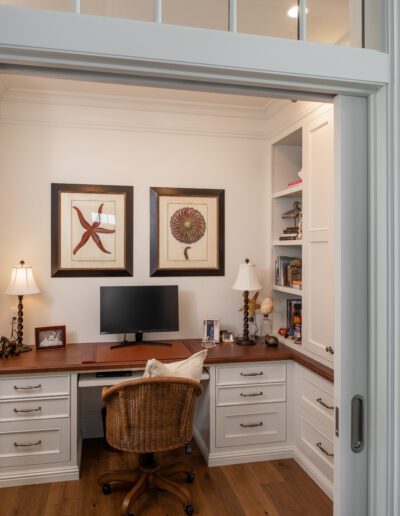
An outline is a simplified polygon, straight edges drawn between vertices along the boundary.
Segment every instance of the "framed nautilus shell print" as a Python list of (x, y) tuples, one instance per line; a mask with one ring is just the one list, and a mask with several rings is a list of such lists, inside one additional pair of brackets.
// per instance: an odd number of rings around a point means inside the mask
[(52, 271), (52, 277), (117, 276), (133, 276), (133, 186), (115, 186), (72, 184), (52, 184), (51, 243), (52, 256), (51, 261)]
[(150, 268), (150, 276), (224, 276), (224, 190), (203, 189), (165, 188), (152, 187), (150, 191), (151, 223)]

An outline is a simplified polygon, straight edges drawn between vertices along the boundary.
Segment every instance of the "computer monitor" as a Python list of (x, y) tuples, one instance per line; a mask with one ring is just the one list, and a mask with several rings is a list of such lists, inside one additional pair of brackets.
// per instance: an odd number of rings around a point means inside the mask
[[(161, 286), (122, 286), (100, 287), (100, 334), (124, 334), (124, 340), (119, 346), (131, 345), (143, 342), (143, 332), (170, 332), (179, 330), (178, 285), (163, 285)], [(130, 333), (134, 333), (136, 337), (135, 342), (128, 342), (125, 335)]]

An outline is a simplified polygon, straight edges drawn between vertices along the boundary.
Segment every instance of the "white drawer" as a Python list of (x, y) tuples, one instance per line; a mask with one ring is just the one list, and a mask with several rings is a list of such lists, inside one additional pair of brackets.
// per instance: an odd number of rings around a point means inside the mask
[(241, 405), (276, 402), (286, 402), (286, 383), (271, 383), (269, 384), (265, 384), (245, 386), (235, 386), (217, 387), (216, 392), (216, 400), (217, 406), (236, 405)]
[(20, 399), (8, 400), (4, 400), (0, 402), (0, 422), (26, 420), (28, 420), (69, 417), (70, 413), (70, 398), (66, 396), (61, 398), (33, 398), (21, 400)]
[(65, 462), (70, 460), (70, 421), (67, 417), (63, 419), (27, 421), (23, 421), (8, 423), (0, 423), (0, 467), (38, 465), (57, 462)]
[(254, 384), (253, 383), (286, 382), (286, 363), (257, 363), (255, 364), (245, 364), (237, 366), (221, 366), (217, 367), (217, 372), (216, 377), (217, 381), (217, 385)]
[(314, 374), (304, 371), (301, 376), (299, 386), (300, 406), (307, 410), (324, 424), (329, 427), (334, 428), (334, 403), (333, 384), (321, 378)]
[(223, 447), (269, 443), (283, 441), (286, 439), (286, 403), (272, 403), (271, 404), (221, 407), (216, 409), (216, 447)]
[(25, 398), (43, 396), (51, 396), (70, 395), (70, 375), (56, 375), (46, 376), (34, 375), (32, 376), (17, 376), (9, 377), (3, 376), (0, 380), (0, 400), (5, 399)]
[(300, 416), (300, 437), (299, 448), (326, 478), (331, 482), (333, 482), (334, 460), (333, 454), (334, 450), (333, 438), (323, 427), (318, 424), (319, 421), (304, 412)]

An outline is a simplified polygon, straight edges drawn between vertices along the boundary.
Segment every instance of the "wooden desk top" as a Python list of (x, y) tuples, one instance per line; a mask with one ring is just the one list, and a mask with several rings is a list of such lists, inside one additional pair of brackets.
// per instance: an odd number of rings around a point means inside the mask
[[(11, 374), (17, 374), (90, 371), (144, 368), (148, 359), (157, 356), (156, 348), (149, 346), (140, 346), (129, 349), (129, 360), (117, 361), (98, 361), (97, 357), (104, 355), (103, 350), (114, 343), (102, 343), (68, 344), (66, 349), (54, 350), (33, 351), (5, 359), (0, 359), (0, 375)], [(275, 347), (268, 347), (262, 343), (251, 346), (240, 346), (234, 343), (220, 343), (215, 348), (209, 349), (205, 365), (266, 361), (293, 360), (333, 383), (334, 373), (332, 369), (282, 344)], [(178, 340), (192, 353), (202, 350), (200, 339)], [(182, 356), (175, 356), (170, 360), (164, 359), (165, 363), (186, 358), (187, 353), (182, 351)], [(121, 357), (121, 349), (117, 353)]]

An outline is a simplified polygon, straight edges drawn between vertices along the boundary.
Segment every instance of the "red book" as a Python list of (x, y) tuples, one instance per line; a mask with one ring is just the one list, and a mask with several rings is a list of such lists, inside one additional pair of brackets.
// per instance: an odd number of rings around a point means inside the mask
[(288, 187), (292, 187), (302, 183), (302, 179), (298, 179), (293, 181), (292, 181), (288, 183)]

